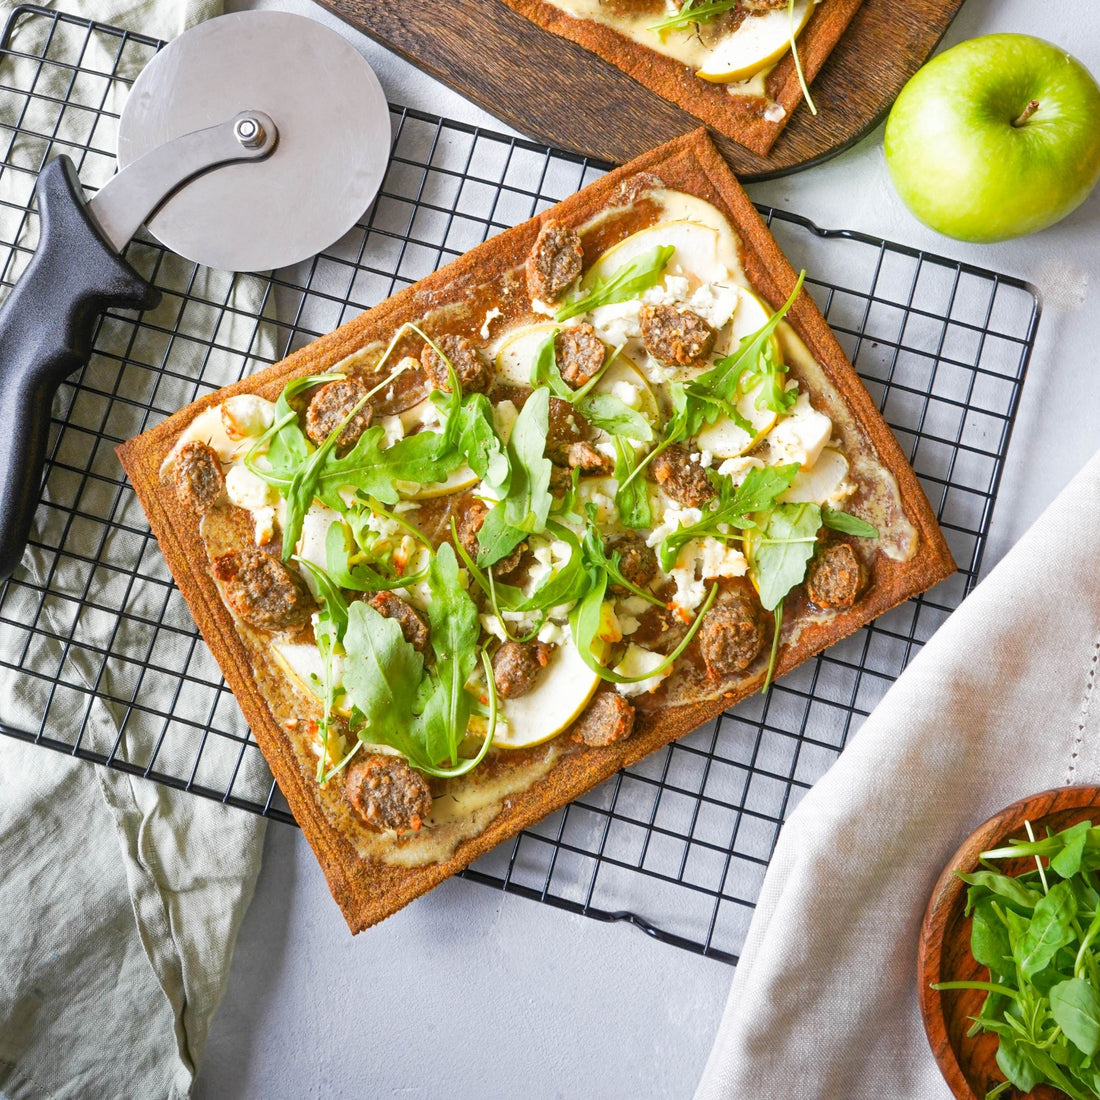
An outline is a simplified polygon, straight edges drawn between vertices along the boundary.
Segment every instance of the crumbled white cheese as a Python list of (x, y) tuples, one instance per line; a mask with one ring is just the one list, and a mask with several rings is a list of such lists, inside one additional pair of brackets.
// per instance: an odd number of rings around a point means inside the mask
[(637, 409), (642, 408), (642, 393), (639, 387), (625, 380), (619, 380), (612, 383), (610, 389), (612, 395), (630, 408)]
[(723, 577), (740, 577), (746, 574), (748, 566), (743, 553), (734, 546), (712, 537), (707, 537), (697, 541), (699, 547), (697, 558), (703, 578), (708, 579)]
[(615, 522), (617, 518), (617, 513), (614, 501), (604, 490), (607, 483), (601, 478), (581, 478), (578, 487), (578, 501), (582, 515), (584, 507), (588, 504), (592, 504), (596, 507), (597, 523), (601, 524), (609, 524)]
[(724, 460), (717, 468), (718, 474), (730, 477), (733, 485), (738, 488), (744, 481), (751, 469), (758, 468), (763, 468), (765, 464), (760, 458), (753, 456), (740, 456)]
[(775, 124), (780, 123), (785, 118), (787, 113), (784, 107), (780, 103), (770, 102), (763, 112), (764, 119), (769, 122)]
[(674, 581), (676, 588), (673, 602), (677, 608), (688, 611), (694, 610), (704, 599), (707, 587), (704, 579), (696, 577), (695, 562), (694, 557), (688, 554), (684, 565), (679, 564), (685, 561), (685, 553), (692, 544), (690, 543), (685, 546), (677, 560), (676, 566), (669, 573), (670, 578)]
[(636, 632), (640, 625), (640, 620), (631, 615), (624, 613), (620, 613), (618, 617), (622, 633), (624, 637), (628, 636)]
[(384, 435), (383, 442), (385, 447), (389, 447), (404, 438), (405, 432), (404, 425), (399, 415), (388, 415), (381, 418), (380, 422)]
[(604, 343), (614, 347), (622, 345), (632, 338), (641, 338), (640, 316), (641, 300), (633, 300), (599, 307), (589, 313), (588, 320)]
[(254, 525), (254, 538), (257, 545), (265, 546), (274, 538), (275, 510), (273, 506), (252, 509), (252, 513)]
[(568, 625), (566, 625), (547, 620), (539, 631), (538, 640), (551, 645), (564, 645), (569, 639)]
[(492, 405), (492, 415), (495, 430), (503, 443), (507, 444), (509, 440), (517, 418), (518, 412), (514, 403), (509, 400), (502, 400)]
[(621, 615), (624, 610), (632, 616), (641, 616), (651, 606), (649, 602), (641, 597), (633, 594), (620, 598), (618, 605)]
[(557, 310), (554, 306), (535, 298), (531, 298), (531, 307), (533, 312), (540, 313), (552, 317), (556, 314)]
[(277, 491), (260, 477), (243, 465), (233, 464), (225, 475), (226, 492), (231, 502), (238, 507), (250, 510), (272, 506), (278, 498)]
[(780, 418), (766, 438), (766, 445), (768, 449), (768, 465), (796, 462), (804, 469), (812, 467), (831, 438), (832, 426), (830, 418), (812, 407), (807, 394), (802, 392), (788, 413)]
[(502, 310), (496, 306), (486, 312), (483, 324), (480, 330), (480, 334), (483, 339), (488, 340), (490, 336), (490, 325), (493, 320), (502, 315)]
[(683, 507), (666, 497), (662, 497), (666, 502), (661, 520), (652, 530), (646, 541), (648, 546), (653, 547), (657, 546), (663, 539), (677, 530), (682, 526), (689, 526), (701, 520), (702, 512), (699, 508)]
[[(657, 668), (668, 659), (663, 656), (631, 643), (628, 647), (622, 659), (614, 670), (620, 675), (628, 677), (641, 676)], [(671, 671), (671, 666), (637, 683), (616, 684), (616, 688), (621, 695), (631, 697), (655, 690)]]
[(221, 418), (225, 433), (230, 439), (239, 440), (249, 437), (257, 437), (263, 434), (274, 422), (275, 407), (273, 403), (255, 395), (247, 394), (239, 394), (226, 399), (221, 405)]
[(489, 613), (483, 613), (479, 615), (479, 619), (483, 628), (486, 632), (502, 641), (506, 641), (507, 637), (503, 625), (495, 614)]

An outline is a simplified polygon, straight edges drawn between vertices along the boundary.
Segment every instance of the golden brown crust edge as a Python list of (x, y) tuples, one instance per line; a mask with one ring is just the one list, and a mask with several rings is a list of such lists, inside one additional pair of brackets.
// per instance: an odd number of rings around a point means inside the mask
[[(753, 682), (733, 696), (665, 711), (653, 719), (641, 719), (633, 737), (616, 745), (567, 756), (542, 780), (515, 797), (481, 834), (461, 843), (450, 860), (433, 866), (406, 868), (362, 861), (352, 846), (323, 816), (312, 781), (300, 769), (285, 733), (272, 716), (256, 684), (249, 655), (206, 567), (206, 553), (195, 518), (161, 487), (159, 468), (181, 431), (200, 410), (237, 392), (257, 392), (274, 400), (289, 377), (323, 372), (366, 344), (387, 338), (402, 321), (421, 317), (435, 292), (454, 292), (521, 263), (543, 220), (552, 216), (579, 225), (612, 200), (622, 180), (641, 173), (656, 173), (667, 186), (696, 194), (721, 208), (742, 237), (745, 271), (756, 289), (777, 308), (791, 292), (797, 277), (720, 154), (701, 128), (642, 156), (537, 217), (494, 238), (279, 363), (194, 403), (144, 434), (118, 447), (118, 452), (179, 587), (220, 666), (304, 834), (315, 851), (332, 892), (353, 933), (375, 924), (502, 842), (567, 803), (620, 769), (706, 722), (760, 685)], [(797, 645), (785, 651), (779, 667), (780, 674), (954, 571), (954, 563), (917, 479), (809, 294), (802, 292), (788, 318), (849, 405), (898, 483), (905, 512), (920, 533), (918, 556), (907, 563), (877, 561), (874, 587), (852, 610), (803, 631)]]
[[(544, 0), (503, 0), (509, 6), (544, 29), (585, 47), (658, 95), (674, 103), (719, 132), (759, 155), (766, 156), (803, 98), (793, 57), (788, 53), (765, 79), (769, 98), (784, 108), (784, 117), (776, 123), (763, 118), (764, 105), (756, 98), (731, 96), (722, 85), (714, 85), (695, 76), (690, 67), (633, 41), (610, 26), (573, 17)], [(799, 57), (807, 82), (813, 82), (863, 0), (829, 0), (819, 5), (797, 41)]]

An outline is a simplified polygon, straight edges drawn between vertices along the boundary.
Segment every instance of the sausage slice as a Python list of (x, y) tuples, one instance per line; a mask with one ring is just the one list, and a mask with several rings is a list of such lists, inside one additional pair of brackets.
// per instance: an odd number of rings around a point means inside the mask
[(562, 222), (551, 219), (544, 223), (526, 260), (525, 271), (528, 293), (531, 299), (550, 304), (557, 302), (580, 274), (583, 260), (583, 248), (578, 234)]
[(180, 448), (174, 464), (174, 475), (177, 494), (184, 505), (203, 513), (215, 505), (225, 486), (225, 480), (217, 454), (209, 445), (200, 441), (190, 441)]
[(649, 464), (649, 474), (673, 500), (686, 507), (699, 507), (712, 499), (717, 494), (704, 468), (691, 460), (691, 454), (686, 448), (678, 444), (673, 444), (667, 448)]
[(759, 655), (768, 640), (761, 611), (755, 600), (741, 592), (734, 592), (709, 610), (697, 635), (709, 678), (719, 680), (747, 668)]
[(301, 577), (283, 564), (257, 548), (248, 547), (220, 555), (213, 560), (213, 574), (222, 583), (226, 601), (232, 610), (249, 625), (265, 631), (278, 631), (301, 627), (308, 621), (315, 607), (313, 598)]
[(862, 562), (852, 547), (846, 542), (837, 541), (826, 543), (818, 549), (809, 567), (805, 583), (808, 596), (814, 605), (822, 609), (841, 609), (853, 606), (866, 585), (867, 574)]
[(418, 830), (431, 811), (432, 797), (426, 780), (400, 757), (386, 754), (374, 754), (354, 762), (349, 768), (345, 781), (345, 792), (351, 806), (367, 826), (378, 831), (387, 830)]
[(634, 708), (630, 702), (614, 690), (602, 689), (597, 692), (573, 727), (574, 739), (592, 747), (603, 747), (628, 738), (633, 730), (635, 714)]

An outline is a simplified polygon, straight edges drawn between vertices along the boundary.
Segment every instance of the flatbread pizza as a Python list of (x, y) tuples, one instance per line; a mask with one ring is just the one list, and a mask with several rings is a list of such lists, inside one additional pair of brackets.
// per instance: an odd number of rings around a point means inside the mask
[(166, 558), (354, 932), (379, 921), (499, 843), (627, 765), (698, 726), (887, 609), (947, 576), (955, 566), (914, 473), (811, 299), (710, 140), (699, 130), (630, 163), (530, 221), (502, 234), (272, 367), (202, 399), (118, 449)]

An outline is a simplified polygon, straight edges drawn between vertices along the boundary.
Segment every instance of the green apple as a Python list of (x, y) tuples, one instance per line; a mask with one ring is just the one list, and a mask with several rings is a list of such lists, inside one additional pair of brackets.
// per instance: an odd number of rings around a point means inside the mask
[(968, 40), (939, 55), (916, 73), (899, 95), (885, 127), (886, 162), (899, 196), (919, 219), (937, 231), (962, 240), (988, 242), (1024, 235), (1051, 225), (1071, 212), (1086, 198), (1100, 177), (1100, 87), (1085, 67), (1059, 47), (1034, 37), (1017, 34), (996, 34)]

